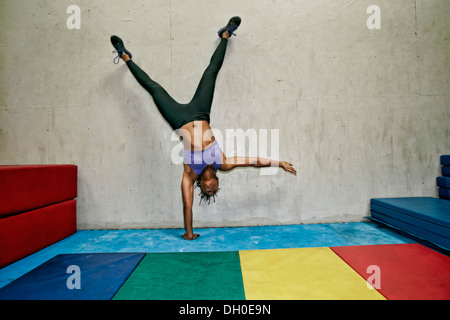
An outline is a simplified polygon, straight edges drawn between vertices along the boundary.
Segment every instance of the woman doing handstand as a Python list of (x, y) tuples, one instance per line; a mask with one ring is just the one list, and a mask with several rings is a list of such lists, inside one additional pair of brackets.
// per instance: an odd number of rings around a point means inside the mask
[(279, 161), (254, 157), (235, 157), (227, 158), (223, 153), (212, 132), (210, 125), (210, 113), (213, 100), (216, 78), (223, 63), (227, 46), (229, 39), (241, 23), (240, 17), (232, 17), (227, 25), (219, 30), (218, 34), (221, 40), (212, 57), (208, 66), (204, 72), (193, 98), (188, 104), (179, 104), (157, 83), (153, 80), (133, 62), (131, 53), (126, 49), (122, 40), (117, 36), (111, 36), (111, 41), (118, 55), (114, 62), (119, 63), (120, 58), (125, 62), (133, 75), (142, 87), (149, 92), (161, 114), (174, 130), (178, 131), (184, 145), (184, 170), (181, 184), (183, 205), (185, 232), (182, 237), (187, 240), (195, 240), (199, 235), (193, 232), (192, 219), (192, 209), (195, 185), (201, 188), (201, 199), (209, 200), (214, 197), (219, 189), (219, 179), (216, 174), (217, 170), (228, 171), (234, 168), (247, 166), (258, 167), (278, 166), (289, 172), (296, 174), (296, 170), (286, 161)]

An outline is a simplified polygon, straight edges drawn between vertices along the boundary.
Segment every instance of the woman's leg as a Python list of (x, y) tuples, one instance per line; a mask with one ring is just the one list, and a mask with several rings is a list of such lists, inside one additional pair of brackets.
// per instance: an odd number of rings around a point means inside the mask
[(174, 130), (180, 128), (185, 122), (186, 114), (188, 111), (185, 106), (181, 105), (172, 98), (163, 87), (153, 80), (125, 54), (122, 57), (129, 69), (138, 82), (144, 89), (150, 93), (157, 107), (161, 114)]
[(126, 49), (122, 39), (116, 35), (112, 35), (110, 39), (113, 46), (116, 50), (115, 51), (118, 55), (114, 60), (115, 64), (119, 62), (120, 58), (126, 63), (129, 69), (138, 82), (145, 90), (149, 92), (161, 114), (174, 130), (178, 129), (183, 125), (188, 122), (190, 117), (190, 112), (187, 107), (176, 102), (161, 85), (154, 81), (139, 67), (131, 60), (132, 57), (131, 52)]
[(210, 61), (210, 62), (203, 74), (196, 91), (192, 100), (189, 104), (191, 110), (195, 115), (195, 120), (205, 120), (209, 121), (209, 115), (212, 104), (217, 76), (223, 64), (228, 42), (228, 35), (224, 34)]
[(225, 26), (218, 31), (218, 34), (221, 40), (212, 57), (209, 64), (202, 77), (192, 100), (189, 105), (189, 107), (194, 115), (194, 120), (207, 120), (209, 123), (210, 117), (210, 112), (213, 100), (215, 85), (218, 74), (222, 66), (227, 48), (228, 40), (234, 33), (241, 23), (241, 18), (237, 16), (231, 18)]
[(126, 63), (129, 69), (138, 82), (144, 89), (150, 93), (158, 106), (162, 106), (177, 103), (167, 92), (163, 87), (149, 77), (140, 67), (135, 64), (133, 60), (129, 59)]

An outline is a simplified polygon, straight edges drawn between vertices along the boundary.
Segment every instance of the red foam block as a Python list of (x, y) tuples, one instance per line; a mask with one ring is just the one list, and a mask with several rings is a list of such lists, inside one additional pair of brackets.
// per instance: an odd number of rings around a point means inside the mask
[(334, 252), (366, 280), (374, 274), (372, 270), (368, 271), (368, 266), (379, 266), (380, 286), (378, 291), (390, 300), (446, 300), (450, 299), (450, 258), (444, 255), (419, 244), (415, 243), (413, 244), (377, 245), (363, 246), (337, 247), (331, 248)]
[(63, 202), (20, 214), (0, 219), (0, 268), (14, 262), (48, 246), (76, 232), (76, 199)]
[(52, 204), (76, 198), (77, 196), (77, 165), (18, 165), (16, 166), (0, 166), (0, 218), (19, 213), (35, 209)]

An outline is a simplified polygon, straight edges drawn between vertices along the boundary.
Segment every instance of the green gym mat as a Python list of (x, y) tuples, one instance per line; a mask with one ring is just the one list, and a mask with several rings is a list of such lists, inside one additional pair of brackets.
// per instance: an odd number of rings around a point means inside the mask
[(115, 300), (245, 300), (245, 296), (239, 254), (236, 250), (235, 252), (210, 252), (188, 253), (148, 253), (125, 283), (113, 298)]

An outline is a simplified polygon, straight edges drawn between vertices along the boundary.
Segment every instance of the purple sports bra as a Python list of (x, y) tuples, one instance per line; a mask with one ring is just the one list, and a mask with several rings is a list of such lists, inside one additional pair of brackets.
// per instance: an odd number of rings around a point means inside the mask
[(216, 171), (221, 167), (222, 163), (222, 151), (216, 139), (216, 141), (212, 145), (208, 147), (204, 150), (198, 151), (194, 151), (184, 150), (184, 162), (191, 167), (198, 176), (202, 173), (206, 166), (213, 165)]

